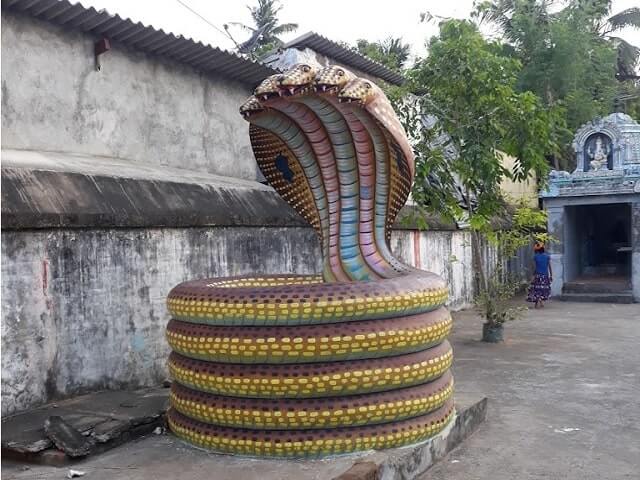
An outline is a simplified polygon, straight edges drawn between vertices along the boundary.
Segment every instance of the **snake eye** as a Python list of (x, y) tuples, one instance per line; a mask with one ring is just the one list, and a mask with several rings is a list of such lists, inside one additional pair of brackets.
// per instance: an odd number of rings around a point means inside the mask
[(304, 67), (302, 68), (305, 73), (307, 73), (312, 69), (309, 66), (305, 65), (306, 66), (302, 66)]
[(365, 82), (365, 88), (370, 89), (372, 88), (371, 84), (367, 82)]
[(340, 76), (344, 76), (344, 71), (342, 70), (337, 70), (337, 75)]

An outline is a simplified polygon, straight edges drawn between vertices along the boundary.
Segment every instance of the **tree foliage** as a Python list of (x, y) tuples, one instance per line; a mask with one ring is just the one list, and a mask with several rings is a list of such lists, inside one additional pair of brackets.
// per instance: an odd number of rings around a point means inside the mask
[(357, 40), (356, 49), (362, 54), (380, 63), (393, 70), (401, 71), (409, 57), (410, 51), (410, 45), (403, 43), (401, 38), (389, 37), (382, 41), (372, 42), (362, 39)]
[[(543, 177), (547, 168), (546, 155), (557, 149), (552, 132), (556, 123), (562, 122), (555, 109), (547, 110), (533, 92), (518, 92), (516, 86), (520, 65), (519, 60), (500, 55), (494, 45), (485, 41), (475, 25), (468, 21), (450, 20), (440, 24), (440, 35), (429, 42), (429, 56), (407, 71), (408, 88), (415, 97), (399, 109), (410, 135), (414, 138), (418, 161), (413, 199), (419, 204), (429, 208), (436, 204), (440, 214), (457, 220), (462, 213), (459, 200), (453, 191), (430, 188), (429, 181), (435, 171), (445, 185), (460, 184), (469, 202), (470, 223), (477, 230), (488, 224), (503, 206), (499, 184), (504, 176), (517, 181), (527, 179), (533, 171)], [(502, 164), (500, 151), (518, 158), (512, 171), (507, 169)], [(437, 120), (430, 132), (425, 132), (423, 115), (434, 115)], [(433, 148), (432, 135), (446, 134), (446, 144)], [(445, 158), (442, 148), (452, 148), (456, 153), (453, 157)]]
[(633, 81), (626, 81), (621, 84), (616, 96), (614, 110), (617, 111), (622, 111), (628, 114), (635, 119), (640, 119), (640, 79)]

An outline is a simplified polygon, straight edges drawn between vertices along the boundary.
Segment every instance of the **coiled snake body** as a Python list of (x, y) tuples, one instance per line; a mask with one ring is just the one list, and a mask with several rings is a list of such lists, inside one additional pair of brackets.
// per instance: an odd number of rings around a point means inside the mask
[(372, 83), (334, 65), (318, 70), (304, 63), (262, 82), (239, 111), (249, 121), (251, 142), (259, 167), (274, 189), (313, 226), (319, 235), (323, 256), (323, 276), (286, 275), (220, 278), (185, 282), (172, 289), (166, 302), (172, 317), (166, 335), (173, 352), (168, 361), (173, 382), (168, 420), (172, 431), (185, 440), (219, 452), (261, 456), (308, 457), (390, 447), (416, 442), (440, 432), (453, 417), (452, 349), (446, 339), (452, 320), (444, 305), (449, 289), (439, 276), (407, 266), (393, 256), (389, 248), (390, 226), (407, 198), (414, 173), (414, 157), (403, 130), (383, 92)]

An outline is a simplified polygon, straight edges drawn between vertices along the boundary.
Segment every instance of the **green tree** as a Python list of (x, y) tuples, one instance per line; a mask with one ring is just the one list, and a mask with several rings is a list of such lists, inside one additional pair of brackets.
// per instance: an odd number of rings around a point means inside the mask
[[(491, 270), (481, 254), (483, 240), (493, 231), (495, 219), (506, 215), (506, 206), (500, 191), (500, 182), (505, 177), (516, 180), (526, 180), (533, 171), (543, 179), (548, 167), (546, 156), (557, 149), (553, 134), (556, 124), (563, 122), (556, 108), (546, 109), (540, 99), (532, 92), (518, 92), (516, 86), (521, 65), (518, 59), (500, 54), (498, 46), (487, 42), (474, 24), (468, 21), (450, 20), (440, 24), (440, 34), (429, 41), (429, 56), (407, 71), (409, 93), (414, 96), (410, 101), (397, 102), (398, 95), (394, 95), (401, 118), (414, 141), (417, 155), (416, 178), (412, 193), (414, 201), (427, 213), (434, 212), (449, 219), (459, 220), (467, 216), (471, 228), (478, 287), (481, 293), (487, 293), (491, 283), (484, 273)], [(447, 140), (434, 148), (433, 134), (426, 131), (424, 117), (428, 113), (436, 118), (435, 126)], [(512, 170), (505, 168), (501, 160), (501, 151), (518, 158)], [(460, 186), (467, 208), (462, 208), (459, 195), (451, 187), (456, 184)], [(444, 188), (433, 189), (431, 185), (434, 172)], [(443, 155), (443, 149), (451, 149), (456, 155)]]
[(356, 49), (362, 54), (382, 64), (391, 69), (398, 71), (402, 70), (409, 57), (410, 51), (410, 45), (403, 43), (401, 38), (388, 37), (384, 40), (379, 42), (372, 42), (362, 39), (357, 40), (357, 44)]
[(283, 43), (279, 38), (280, 35), (295, 31), (298, 27), (298, 23), (291, 23), (279, 24), (278, 14), (283, 9), (278, 0), (257, 0), (257, 6), (247, 6), (253, 21), (253, 25), (247, 25), (233, 21), (231, 24), (239, 27), (251, 33), (251, 38), (238, 47), (245, 53), (260, 55), (279, 46)]
[(628, 114), (633, 118), (640, 119), (640, 80), (630, 80), (621, 83), (620, 87), (616, 95), (614, 110), (624, 112)]
[[(429, 42), (429, 56), (407, 71), (408, 87), (417, 100), (408, 103), (418, 107), (422, 113), (429, 113), (437, 117), (438, 127), (447, 135), (449, 144), (458, 154), (453, 158), (436, 160), (448, 162), (448, 170), (455, 173), (470, 197), (476, 197), (476, 206), (472, 212), (472, 224), (486, 224), (502, 205), (499, 186), (503, 176), (516, 180), (524, 180), (533, 172), (543, 175), (547, 168), (545, 156), (556, 148), (551, 131), (557, 122), (561, 122), (555, 109), (548, 111), (533, 92), (517, 92), (516, 85), (520, 64), (518, 60), (497, 54), (495, 46), (484, 39), (475, 25), (467, 21), (450, 20), (440, 24), (440, 35)], [(423, 175), (425, 167), (430, 169), (429, 160), (432, 150), (429, 143), (418, 142), (416, 149), (422, 149), (418, 169), (418, 176)], [(502, 166), (500, 151), (518, 158), (513, 171), (507, 170)], [(421, 181), (416, 181), (415, 199), (425, 205), (430, 204), (428, 190), (422, 192)], [(461, 214), (456, 202), (448, 201), (449, 208), (444, 213), (453, 219)], [(406, 125), (414, 137), (422, 122)]]
[[(584, 27), (593, 20), (589, 10), (569, 7), (559, 13), (558, 21), (552, 23), (551, 34), (552, 50), (548, 70), (550, 90), (553, 91), (553, 97), (549, 98), (550, 104), (558, 100), (564, 102), (567, 112), (567, 124), (573, 131), (596, 116), (611, 113), (614, 105), (614, 99), (619, 86), (616, 80), (616, 50), (613, 44)], [(529, 70), (535, 67), (531, 64)]]

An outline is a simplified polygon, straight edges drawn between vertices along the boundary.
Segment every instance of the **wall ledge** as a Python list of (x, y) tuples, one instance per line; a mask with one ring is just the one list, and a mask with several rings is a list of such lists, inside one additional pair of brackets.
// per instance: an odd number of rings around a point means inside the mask
[(273, 189), (257, 182), (167, 167), (153, 167), (121, 159), (64, 153), (2, 149), (2, 230), (62, 228), (104, 228), (234, 226), (279, 227), (290, 226), (308, 226), (305, 220), (283, 201)]

